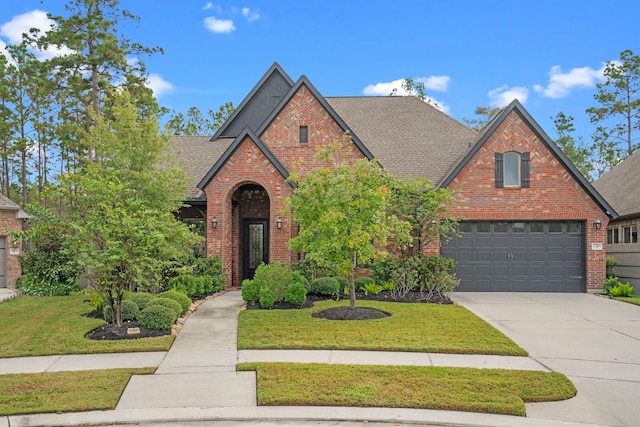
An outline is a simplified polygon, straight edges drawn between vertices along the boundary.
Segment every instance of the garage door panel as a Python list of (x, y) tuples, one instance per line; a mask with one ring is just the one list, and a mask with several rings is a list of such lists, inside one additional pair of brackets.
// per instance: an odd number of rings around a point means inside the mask
[(498, 233), (494, 232), (497, 224), (493, 223), (482, 228), (482, 232), (477, 233), (477, 224), (472, 224), (462, 238), (456, 237), (450, 242), (443, 245), (441, 253), (459, 261), (455, 271), (462, 282), (458, 290), (491, 291), (538, 291), (581, 292), (584, 288), (585, 252), (584, 243), (584, 226), (577, 227), (581, 232), (568, 232), (577, 228), (566, 223), (554, 222), (552, 227), (544, 222), (543, 227), (520, 223), (509, 223), (506, 227), (502, 224)]

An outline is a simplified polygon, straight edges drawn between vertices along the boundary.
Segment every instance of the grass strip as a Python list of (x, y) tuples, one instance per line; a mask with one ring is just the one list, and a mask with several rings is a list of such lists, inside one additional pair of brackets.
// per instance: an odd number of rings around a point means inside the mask
[(527, 356), (527, 352), (521, 348), (499, 331), (463, 307), (455, 305), (416, 304), (370, 301), (357, 301), (357, 307), (374, 307), (392, 315), (383, 319), (348, 321), (330, 320), (312, 317), (312, 313), (335, 306), (348, 305), (348, 301), (329, 301), (317, 302), (312, 308), (295, 310), (245, 310), (240, 313), (238, 335), (238, 349), (286, 349), (396, 351), (472, 354), (513, 355)]
[(462, 411), (525, 416), (525, 402), (537, 402), (563, 400), (573, 397), (577, 392), (574, 386), (563, 374), (534, 371), (437, 367), (391, 366), (363, 366), (281, 363), (247, 363), (238, 365), (238, 370), (256, 371), (258, 406), (324, 406), (413, 408)]
[(93, 309), (83, 301), (88, 297), (80, 295), (53, 297), (42, 297), (22, 296), (0, 303), (0, 358), (65, 354), (116, 353), (122, 352), (167, 351), (175, 338), (171, 336), (123, 340), (98, 341), (85, 338), (85, 334), (106, 323), (100, 319), (83, 317)]
[(24, 414), (70, 412), (114, 409), (132, 375), (154, 374), (156, 368), (139, 368), (137, 369), (120, 369), (41, 373), (0, 375), (0, 416)]
[(613, 299), (624, 302), (637, 305), (640, 305), (640, 295), (632, 295), (628, 297), (613, 297)]

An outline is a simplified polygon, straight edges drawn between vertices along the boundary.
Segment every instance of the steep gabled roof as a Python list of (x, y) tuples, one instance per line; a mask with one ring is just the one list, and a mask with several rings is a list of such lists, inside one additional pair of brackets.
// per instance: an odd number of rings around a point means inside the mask
[(286, 106), (288, 102), (292, 99), (302, 86), (305, 86), (318, 101), (327, 112), (332, 119), (338, 124), (343, 131), (349, 131), (353, 142), (364, 155), (370, 160), (375, 157), (371, 152), (362, 142), (355, 131), (348, 126), (342, 118), (304, 75), (302, 75), (277, 107), (271, 113), (259, 128), (256, 133), (260, 135), (264, 132)]
[(1, 194), (0, 195), (0, 210), (3, 210), (18, 211), (21, 209), (19, 205), (14, 202), (7, 197)]
[(371, 151), (385, 169), (399, 177), (418, 176), (427, 178), (435, 185), (442, 180), (455, 162), (468, 150), (478, 133), (429, 104), (415, 97), (381, 96), (378, 97), (326, 97), (327, 101), (352, 130)]
[(290, 90), (294, 83), (277, 62), (274, 63), (225, 122), (218, 130), (211, 139), (212, 141), (224, 137), (231, 137), (235, 138), (246, 127), (255, 132), (280, 101)]
[(618, 214), (622, 217), (640, 216), (640, 150), (636, 152), (624, 160), (595, 182), (593, 185), (616, 210)]
[(237, 150), (244, 140), (248, 137), (274, 166), (283, 177), (285, 180), (289, 177), (289, 173), (286, 169), (273, 154), (255, 134), (252, 130), (247, 127), (238, 135), (228, 147), (198, 184), (196, 187), (203, 191), (209, 183)]
[(618, 215), (614, 208), (603, 198), (587, 180), (568, 159), (562, 151), (543, 130), (517, 99), (516, 99), (501, 111), (495, 119), (491, 121), (483, 131), (479, 133), (476, 141), (448, 175), (440, 184), (441, 188), (449, 185), (457, 175), (512, 112), (516, 113), (534, 133), (537, 137), (558, 160), (585, 191), (600, 207), (609, 217), (616, 218)]

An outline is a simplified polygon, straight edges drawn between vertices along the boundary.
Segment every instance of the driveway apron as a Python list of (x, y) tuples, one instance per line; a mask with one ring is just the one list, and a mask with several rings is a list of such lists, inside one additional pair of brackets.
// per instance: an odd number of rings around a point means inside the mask
[(454, 300), (491, 324), (529, 352), (530, 356), (553, 371), (564, 373), (572, 380), (578, 391), (577, 396), (567, 401), (527, 404), (527, 417), (599, 424), (610, 426), (639, 426), (640, 408), (636, 401), (640, 395), (640, 307), (590, 294), (516, 293), (452, 293)]

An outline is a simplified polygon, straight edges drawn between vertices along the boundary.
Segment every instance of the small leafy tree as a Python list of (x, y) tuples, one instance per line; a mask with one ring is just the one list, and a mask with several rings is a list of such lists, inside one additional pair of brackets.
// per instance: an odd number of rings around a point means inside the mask
[(314, 169), (301, 178), (295, 171), (290, 179), (298, 186), (287, 202), (293, 211), (293, 221), (300, 225), (299, 234), (288, 242), (293, 250), (304, 252), (306, 257), (316, 262), (321, 267), (335, 267), (338, 274), (349, 278), (350, 307), (355, 309), (356, 303), (354, 281), (354, 272), (359, 263), (371, 262), (376, 256), (385, 256), (388, 238), (392, 236), (399, 242), (409, 241), (409, 224), (388, 212), (395, 180), (374, 160), (360, 159), (350, 164), (346, 159), (350, 158), (352, 140), (347, 132), (342, 139), (318, 151), (317, 159), (327, 161), (327, 167)]
[(475, 118), (463, 118), (463, 122), (468, 126), (479, 131), (482, 129), (498, 115), (502, 110), (500, 107), (494, 107), (496, 108), (479, 106), (474, 109)]
[(593, 171), (593, 167), (591, 155), (591, 151), (584, 145), (581, 139), (576, 140), (573, 134), (575, 131), (575, 127), (573, 123), (574, 118), (571, 116), (566, 116), (563, 112), (559, 112), (553, 119), (556, 132), (558, 136), (555, 142), (568, 158), (587, 179), (592, 180), (591, 174)]

